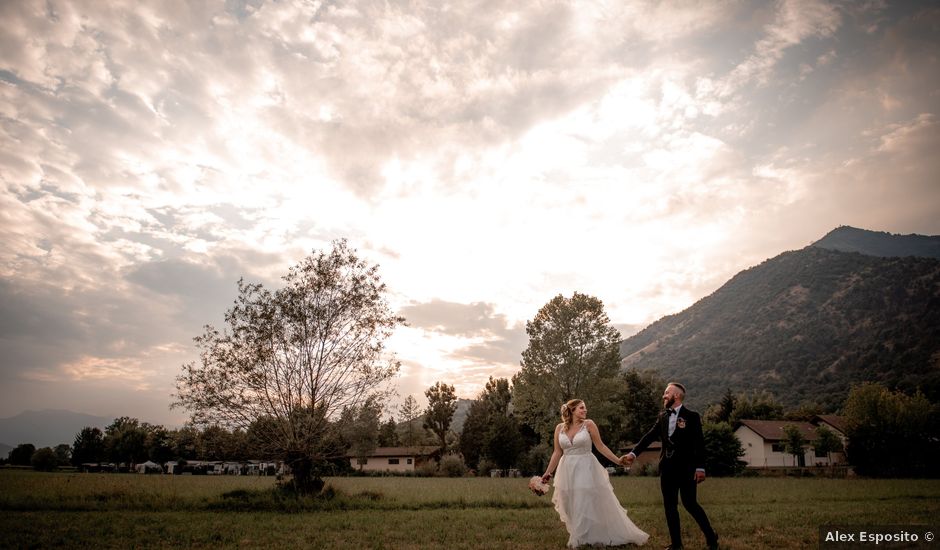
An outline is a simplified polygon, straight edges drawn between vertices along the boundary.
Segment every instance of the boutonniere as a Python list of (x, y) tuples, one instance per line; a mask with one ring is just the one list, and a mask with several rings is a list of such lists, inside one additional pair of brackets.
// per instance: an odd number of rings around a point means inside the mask
[(681, 429), (686, 427), (686, 420), (683, 418), (678, 418), (676, 423), (676, 427)]

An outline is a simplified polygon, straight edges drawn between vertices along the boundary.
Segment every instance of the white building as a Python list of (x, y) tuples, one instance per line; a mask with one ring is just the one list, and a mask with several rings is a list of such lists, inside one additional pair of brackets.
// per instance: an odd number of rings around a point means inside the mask
[[(844, 423), (840, 417), (834, 415), (816, 416), (813, 422), (765, 420), (741, 420), (735, 432), (746, 454), (741, 458), (752, 468), (807, 466), (826, 466), (845, 462), (844, 452), (823, 453), (816, 451), (814, 444), (818, 438), (817, 427), (823, 425), (837, 435), (845, 444)], [(783, 429), (787, 426), (794, 426), (799, 430), (806, 443), (802, 454), (795, 457), (785, 451), (786, 434)]]
[(413, 446), (411, 447), (378, 447), (367, 456), (364, 463), (360, 463), (360, 458), (351, 454), (346, 454), (352, 468), (367, 471), (407, 472), (415, 470), (439, 454), (440, 446)]

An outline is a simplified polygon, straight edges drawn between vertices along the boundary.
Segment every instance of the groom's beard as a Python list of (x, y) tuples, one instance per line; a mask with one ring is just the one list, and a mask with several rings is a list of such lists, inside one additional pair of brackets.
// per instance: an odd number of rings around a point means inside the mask
[(664, 400), (664, 409), (668, 409), (673, 408), (674, 402), (675, 404), (675, 400), (676, 399), (672, 398), (670, 399)]

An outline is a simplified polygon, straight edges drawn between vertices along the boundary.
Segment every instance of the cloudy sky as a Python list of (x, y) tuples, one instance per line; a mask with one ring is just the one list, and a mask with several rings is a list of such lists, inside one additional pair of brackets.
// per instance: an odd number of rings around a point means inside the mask
[(0, 405), (0, 418), (29, 409), (57, 408), (178, 425), (185, 413), (168, 410), (175, 377), (196, 352), (191, 341), (205, 323), (219, 324), (241, 277), (274, 286), (290, 265), (341, 237), (379, 267), (393, 305), (410, 320), (389, 342), (404, 365), (396, 384), (401, 397), (422, 392), (437, 380), (455, 384), (462, 397), (476, 396), (488, 376), (512, 376), (527, 342), (523, 325), (553, 296), (579, 291), (601, 298), (613, 323), (625, 337), (713, 292), (736, 273), (787, 250), (802, 248), (841, 224), (895, 233), (940, 234), (940, 125), (940, 11), (933, 2), (689, 1), (365, 1), (355, 2), (242, 0), (186, 2), (0, 1)]

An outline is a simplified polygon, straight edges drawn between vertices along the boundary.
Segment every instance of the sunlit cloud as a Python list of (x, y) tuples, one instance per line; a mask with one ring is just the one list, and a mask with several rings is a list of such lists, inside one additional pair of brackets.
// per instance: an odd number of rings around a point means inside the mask
[(62, 400), (69, 382), (84, 388), (69, 404), (87, 412), (135, 414), (106, 407), (147, 386), (146, 411), (164, 410), (179, 365), (196, 357), (191, 341), (207, 323), (219, 326), (240, 277), (274, 287), (290, 265), (338, 238), (347, 238), (369, 262), (378, 263), (393, 306), (413, 321), (388, 343), (403, 363), (398, 393), (419, 396), (436, 380), (455, 384), (462, 397), (476, 396), (488, 376), (512, 376), (527, 342), (524, 325), (553, 296), (584, 292), (601, 298), (613, 324), (628, 334), (696, 302), (741, 270), (788, 249), (803, 247), (842, 223), (901, 233), (939, 233), (937, 100), (936, 11), (916, 5), (783, 0), (775, 2), (488, 3), (352, 3), (344, 6), (293, 2), (160, 3), (8, 2), (0, 5), (0, 181), (0, 374), (8, 384), (0, 413), (16, 414), (34, 394)]

